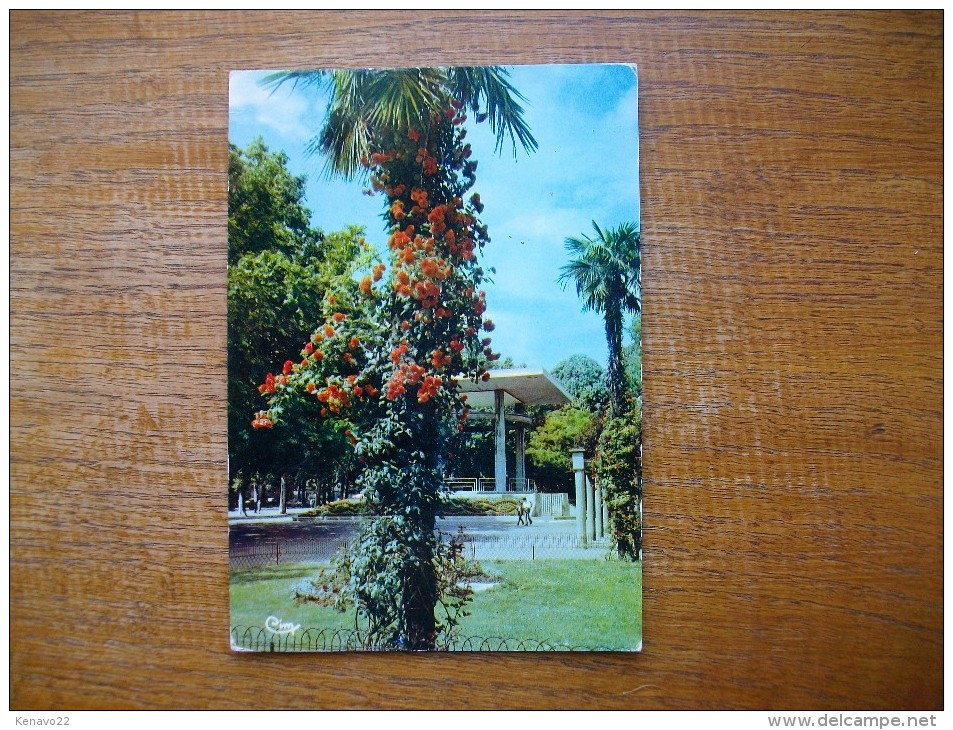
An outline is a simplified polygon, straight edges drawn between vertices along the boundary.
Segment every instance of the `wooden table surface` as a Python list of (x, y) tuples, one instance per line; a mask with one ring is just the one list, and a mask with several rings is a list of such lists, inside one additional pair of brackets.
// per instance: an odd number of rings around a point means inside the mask
[[(11, 704), (12, 708), (644, 708), (929, 709), (942, 707), (942, 13), (430, 12), (79, 13), (14, 11), (11, 16)], [(627, 62), (639, 64), (644, 268), (645, 490), (645, 649), (641, 655), (234, 655), (228, 649), (225, 315), (227, 101), (229, 69), (544, 62)]]

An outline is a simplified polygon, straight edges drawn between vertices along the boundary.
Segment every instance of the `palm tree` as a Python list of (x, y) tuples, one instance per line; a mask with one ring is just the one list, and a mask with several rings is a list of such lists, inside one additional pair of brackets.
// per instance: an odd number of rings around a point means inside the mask
[(448, 99), (454, 100), (477, 115), (477, 122), (487, 120), (496, 136), (497, 152), (501, 152), (507, 135), (511, 140), (515, 157), (517, 142), (529, 153), (538, 147), (523, 117), (523, 108), (519, 102), (526, 100), (509, 82), (505, 68), (495, 66), (395, 69), (349, 69), (278, 72), (265, 78), (263, 84), (276, 88), (285, 83), (304, 86), (323, 86), (331, 96), (324, 126), (308, 145), (309, 153), (321, 152), (327, 156), (327, 174), (353, 178), (363, 171), (360, 161), (377, 149), (394, 133), (426, 128), (431, 116), (444, 110)]
[(562, 269), (558, 281), (564, 287), (572, 280), (585, 310), (603, 313), (608, 349), (607, 383), (610, 395), (610, 409), (613, 415), (621, 415), (625, 408), (625, 379), (622, 344), (623, 320), (626, 312), (641, 312), (640, 233), (635, 223), (624, 223), (615, 228), (602, 229), (593, 221), (596, 236), (569, 237), (565, 239), (565, 248), (572, 258)]

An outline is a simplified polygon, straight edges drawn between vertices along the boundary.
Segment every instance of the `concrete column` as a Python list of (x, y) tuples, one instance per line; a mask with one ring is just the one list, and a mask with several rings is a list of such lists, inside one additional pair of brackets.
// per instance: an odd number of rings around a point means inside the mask
[(611, 528), (610, 526), (608, 510), (607, 503), (604, 492), (604, 487), (601, 491), (603, 492), (602, 507), (602, 518), (603, 524), (604, 534), (608, 534)]
[(597, 540), (602, 539), (605, 535), (603, 516), (602, 491), (600, 486), (596, 484), (595, 493), (594, 509), (595, 525), (595, 537)]
[(494, 390), (495, 414), (495, 490), (505, 492), (507, 483), (505, 443), (506, 429), (504, 401), (504, 390)]
[(586, 531), (588, 539), (592, 541), (596, 540), (595, 519), (595, 509), (594, 486), (591, 480), (586, 476), (585, 480), (586, 484)]
[(584, 464), (584, 450), (580, 448), (571, 450), (573, 470), (575, 479), (576, 513), (576, 519), (577, 535), (582, 545), (588, 545), (586, 525), (586, 494)]
[(526, 470), (525, 465), (526, 456), (525, 453), (525, 426), (521, 423), (517, 423), (516, 428), (515, 478), (520, 489), (525, 489)]

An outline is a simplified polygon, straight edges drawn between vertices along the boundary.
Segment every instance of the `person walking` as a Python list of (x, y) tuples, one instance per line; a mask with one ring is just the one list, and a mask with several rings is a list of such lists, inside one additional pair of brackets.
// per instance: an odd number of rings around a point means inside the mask
[(529, 498), (524, 498), (521, 506), (524, 516), (524, 524), (528, 526), (532, 525), (532, 519), (531, 514), (532, 510), (532, 506), (528, 499)]

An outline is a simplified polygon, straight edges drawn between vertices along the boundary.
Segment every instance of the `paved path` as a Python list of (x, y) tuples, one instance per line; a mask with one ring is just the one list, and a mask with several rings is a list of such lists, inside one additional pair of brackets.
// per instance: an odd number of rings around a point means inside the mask
[[(325, 562), (343, 545), (353, 539), (358, 530), (359, 518), (340, 518), (321, 520), (294, 521), (289, 517), (257, 516), (253, 518), (230, 519), (229, 545), (233, 564), (245, 566), (281, 562)], [(536, 517), (530, 526), (518, 526), (516, 517), (479, 517), (449, 517), (438, 520), (438, 528), (446, 533), (455, 534), (462, 528), (466, 537), (469, 554), (478, 559), (538, 559), (544, 557), (582, 558), (595, 559), (605, 553), (602, 544), (586, 548), (580, 547), (575, 538), (575, 521)]]

